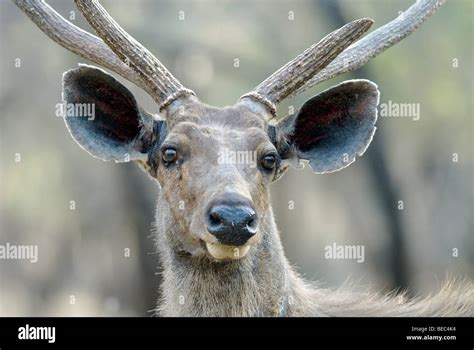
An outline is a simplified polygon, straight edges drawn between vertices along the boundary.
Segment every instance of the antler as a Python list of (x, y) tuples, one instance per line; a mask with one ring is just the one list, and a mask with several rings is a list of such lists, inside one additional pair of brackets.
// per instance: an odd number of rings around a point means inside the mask
[(155, 56), (129, 35), (117, 24), (97, 1), (76, 1), (77, 6), (102, 39), (95, 36), (74, 25), (58, 14), (55, 10), (42, 0), (14, 0), (15, 4), (47, 35), (54, 41), (70, 51), (82, 57), (111, 70), (145, 90), (163, 109), (176, 99), (184, 95), (194, 95), (194, 92), (183, 87), (181, 83), (167, 70)]
[[(267, 107), (273, 115), (276, 115), (275, 104), (290, 96), (294, 96), (319, 83), (355, 69), (359, 68), (376, 56), (397, 43), (413, 32), (443, 4), (446, 0), (419, 0), (396, 19), (381, 27), (363, 39), (349, 46), (353, 42), (369, 28), (364, 26), (358, 27), (357, 23), (364, 24), (363, 20), (352, 22), (330, 34), (320, 42), (310, 48), (280, 69), (255, 88), (252, 92), (245, 94), (241, 98), (253, 98)], [(340, 44), (336, 44), (331, 49), (327, 49), (327, 40), (339, 41), (344, 34), (347, 38)]]
[(344, 73), (355, 70), (361, 67), (373, 58), (405, 38), (413, 32), (439, 8), (446, 0), (418, 0), (417, 2), (404, 12), (403, 12), (394, 20), (379, 28), (351, 46), (344, 51), (331, 63), (312, 78), (303, 86), (296, 90), (292, 95), (296, 95), (315, 85)]
[(195, 95), (192, 91), (183, 87), (183, 86), (166, 68), (162, 63), (141, 44), (128, 34), (105, 10), (96, 0), (75, 0), (76, 5), (86, 19), (96, 32), (112, 50), (116, 54), (125, 62), (129, 63), (132, 68), (139, 74), (146, 86), (154, 91), (154, 94), (161, 104), (160, 109), (164, 108), (174, 100), (184, 95)]
[(329, 34), (318, 43), (310, 47), (301, 54), (274, 73), (260, 84), (253, 91), (242, 96), (241, 98), (253, 98), (264, 104), (275, 114), (276, 110), (274, 104), (279, 102), (286, 98), (289, 94), (299, 88), (318, 72), (335, 59), (337, 55), (360, 37), (364, 33), (369, 29), (373, 22), (371, 19), (360, 19), (347, 24), (341, 28)]

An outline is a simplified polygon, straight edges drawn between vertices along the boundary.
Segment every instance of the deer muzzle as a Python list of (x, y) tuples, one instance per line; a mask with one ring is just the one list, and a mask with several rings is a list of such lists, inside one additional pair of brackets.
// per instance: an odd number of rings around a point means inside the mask
[(217, 239), (218, 243), (205, 243), (210, 254), (217, 259), (238, 259), (246, 255), (250, 246), (249, 240), (256, 235), (258, 227), (258, 217), (250, 200), (236, 193), (226, 193), (219, 199), (212, 202), (206, 214), (207, 228), (208, 232)]

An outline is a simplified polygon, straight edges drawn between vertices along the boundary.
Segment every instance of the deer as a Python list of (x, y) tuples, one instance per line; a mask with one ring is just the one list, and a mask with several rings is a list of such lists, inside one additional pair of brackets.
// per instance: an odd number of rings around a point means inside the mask
[[(275, 222), (270, 199), (270, 185), (283, 176), (290, 167), (299, 168), (306, 163), (318, 174), (331, 173), (347, 167), (365, 152), (375, 134), (380, 90), (374, 82), (362, 79), (345, 81), (310, 98), (293, 114), (278, 118), (276, 106), (282, 101), (320, 83), (360, 67), (416, 30), (443, 4), (445, 0), (419, 0), (393, 20), (363, 37), (374, 22), (368, 18), (355, 20), (332, 32), (279, 69), (248, 93), (242, 95), (234, 105), (218, 108), (201, 102), (193, 91), (183, 86), (151, 52), (124, 30), (97, 0), (75, 0), (76, 6), (98, 36), (90, 34), (66, 20), (44, 1), (14, 0), (15, 4), (51, 39), (73, 53), (102, 67), (83, 64), (64, 73), (62, 79), (62, 98), (65, 105), (72, 106), (86, 104), (94, 106), (95, 118), (88, 118), (73, 108), (63, 115), (67, 130), (78, 145), (92, 156), (104, 161), (134, 162), (156, 181), (159, 189), (154, 227), (156, 247), (163, 270), (163, 278), (156, 310), (158, 316), (225, 317), (231, 316), (266, 317), (334, 316), (474, 316), (474, 283), (468, 280), (449, 279), (434, 296), (410, 298), (401, 302), (397, 294), (354, 290), (346, 285), (335, 289), (326, 289), (301, 277), (286, 258)], [(108, 69), (147, 92), (157, 104), (157, 113), (150, 113), (141, 108), (130, 91), (102, 68)], [(241, 152), (255, 153), (255, 166), (219, 160), (222, 152)]]

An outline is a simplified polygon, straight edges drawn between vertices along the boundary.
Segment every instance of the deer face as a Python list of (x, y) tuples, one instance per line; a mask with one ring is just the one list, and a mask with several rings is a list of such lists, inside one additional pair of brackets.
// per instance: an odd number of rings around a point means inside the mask
[(169, 128), (161, 143), (149, 155), (150, 171), (162, 185), (163, 197), (170, 205), (171, 210), (184, 230), (190, 236), (185, 238), (192, 251), (200, 251), (192, 245), (192, 241), (197, 242), (215, 259), (239, 259), (246, 255), (251, 245), (257, 244), (261, 238), (260, 222), (266, 215), (269, 204), (268, 184), (273, 180), (279, 165), (279, 156), (275, 146), (268, 137), (266, 121), (263, 116), (243, 104), (221, 109), (206, 106), (196, 101), (187, 101), (170, 110), (167, 119), (176, 122), (167, 124)]
[(134, 160), (161, 184), (161, 200), (165, 201), (182, 234), (178, 237), (169, 237), (174, 249), (194, 255), (203, 255), (216, 260), (241, 259), (261, 241), (270, 207), (269, 184), (283, 174), (289, 165), (297, 165), (302, 160), (308, 161), (315, 172), (321, 173), (335, 171), (347, 166), (365, 151), (373, 135), (378, 94), (375, 84), (364, 80), (345, 82), (310, 99), (297, 114), (288, 116), (275, 123), (268, 123), (272, 113), (262, 105), (245, 98), (233, 106), (220, 109), (202, 104), (193, 96), (174, 101), (164, 110), (163, 120), (146, 112), (138, 106), (131, 93), (110, 75), (97, 68), (83, 66), (65, 73), (63, 81), (63, 98), (66, 106), (88, 106), (93, 108), (95, 117), (83, 116), (74, 108), (64, 117), (72, 137), (87, 151), (100, 159), (120, 162)]

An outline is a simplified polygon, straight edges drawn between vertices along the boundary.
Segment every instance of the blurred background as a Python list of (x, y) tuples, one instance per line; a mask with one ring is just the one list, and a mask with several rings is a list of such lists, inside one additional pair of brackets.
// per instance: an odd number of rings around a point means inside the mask
[[(272, 200), (276, 218), (288, 259), (307, 279), (320, 281), (324, 287), (337, 287), (348, 279), (357, 284), (386, 291), (396, 288), (407, 288), (411, 294), (426, 294), (438, 287), (447, 274), (474, 278), (473, 159), (473, 1), (451, 0), (416, 32), (372, 61), (364, 68), (324, 83), (279, 106), (280, 117), (300, 107), (306, 99), (345, 79), (366, 78), (376, 81), (381, 91), (381, 103), (416, 103), (420, 109), (420, 119), (380, 117), (374, 142), (363, 157), (343, 171), (327, 175), (314, 175), (308, 167), (301, 171), (292, 169), (272, 187)], [(151, 315), (158, 296), (160, 267), (150, 232), (158, 186), (133, 164), (112, 164), (94, 159), (76, 145), (55, 113), (61, 98), (61, 74), (84, 61), (51, 41), (10, 1), (0, 0), (0, 245), (38, 245), (38, 261), (0, 260), (0, 316), (84, 316)], [(412, 4), (411, 0), (244, 1), (108, 0), (101, 3), (121, 25), (159, 58), (185, 86), (192, 88), (204, 102), (219, 106), (231, 104), (300, 52), (346, 22), (362, 17), (374, 18), (374, 29), (391, 20)], [(333, 243), (364, 245), (366, 261), (324, 259), (324, 247)], [(81, 28), (91, 31), (72, 1), (48, 1), (59, 13)], [(144, 92), (121, 79), (145, 109), (156, 113), (156, 105)]]

